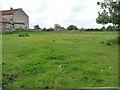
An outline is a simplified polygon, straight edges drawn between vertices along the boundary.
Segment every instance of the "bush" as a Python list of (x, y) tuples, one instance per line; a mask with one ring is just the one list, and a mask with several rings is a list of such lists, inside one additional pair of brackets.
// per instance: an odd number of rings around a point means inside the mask
[(30, 30), (26, 29), (23, 29), (19, 28), (21, 29), (16, 29), (15, 33), (16, 32), (28, 32)]
[(108, 45), (116, 44), (120, 44), (120, 36), (119, 34), (116, 38), (109, 40), (101, 42), (102, 43)]
[(120, 43), (120, 37), (119, 33), (117, 37), (118, 43), (119, 45)]
[(114, 43), (108, 42), (106, 42), (106, 45), (112, 45)]
[(23, 33), (18, 35), (20, 36), (18, 37), (29, 37), (29, 34), (27, 33)]
[(13, 34), (15, 32), (11, 31), (6, 31), (8, 32), (3, 31), (2, 34)]
[(47, 31), (53, 31), (55, 30), (51, 27), (52, 28), (48, 28)]

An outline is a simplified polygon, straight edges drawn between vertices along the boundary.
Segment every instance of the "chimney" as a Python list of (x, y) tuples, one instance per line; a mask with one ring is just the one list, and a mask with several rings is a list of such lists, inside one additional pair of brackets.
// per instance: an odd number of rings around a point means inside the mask
[(14, 9), (12, 8), (11, 6), (10, 10)]

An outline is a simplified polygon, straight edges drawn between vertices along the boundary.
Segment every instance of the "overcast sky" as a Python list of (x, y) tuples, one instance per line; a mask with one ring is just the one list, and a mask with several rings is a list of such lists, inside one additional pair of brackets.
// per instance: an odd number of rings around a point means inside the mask
[(54, 27), (54, 24), (60, 24), (60, 25), (65, 27), (65, 28), (72, 24), (78, 26), (80, 28), (84, 27), (85, 28), (95, 28), (102, 27), (102, 25), (96, 24), (96, 19), (98, 15), (98, 13), (97, 13), (100, 7), (97, 5), (97, 1), (102, 1), (100, 0), (0, 0), (0, 10), (6, 10), (11, 8), (9, 7), (13, 7), (13, 9), (20, 8), (21, 8), (28, 14), (29, 18), (29, 25), (31, 29), (32, 27), (33, 29), (34, 25), (38, 24), (41, 28), (45, 27), (49, 28), (50, 27)]

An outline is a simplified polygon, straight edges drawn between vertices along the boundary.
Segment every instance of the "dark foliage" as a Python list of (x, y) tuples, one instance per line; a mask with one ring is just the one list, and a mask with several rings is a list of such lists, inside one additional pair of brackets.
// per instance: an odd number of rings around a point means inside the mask
[(23, 33), (19, 34), (19, 37), (29, 37), (29, 34), (27, 33)]

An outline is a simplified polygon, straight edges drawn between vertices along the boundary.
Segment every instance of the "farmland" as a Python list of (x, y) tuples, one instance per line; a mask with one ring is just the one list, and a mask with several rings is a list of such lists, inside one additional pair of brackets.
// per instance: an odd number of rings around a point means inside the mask
[(92, 87), (114, 87), (118, 85), (118, 46), (117, 44), (107, 45), (100, 42), (103, 42), (112, 39), (116, 38), (117, 34), (117, 32), (26, 32), (30, 35), (27, 37), (18, 37), (21, 32), (19, 33), (9, 34), (3, 34), (2, 37), (2, 61), (3, 83), (3, 87), (6, 88), (71, 88)]

